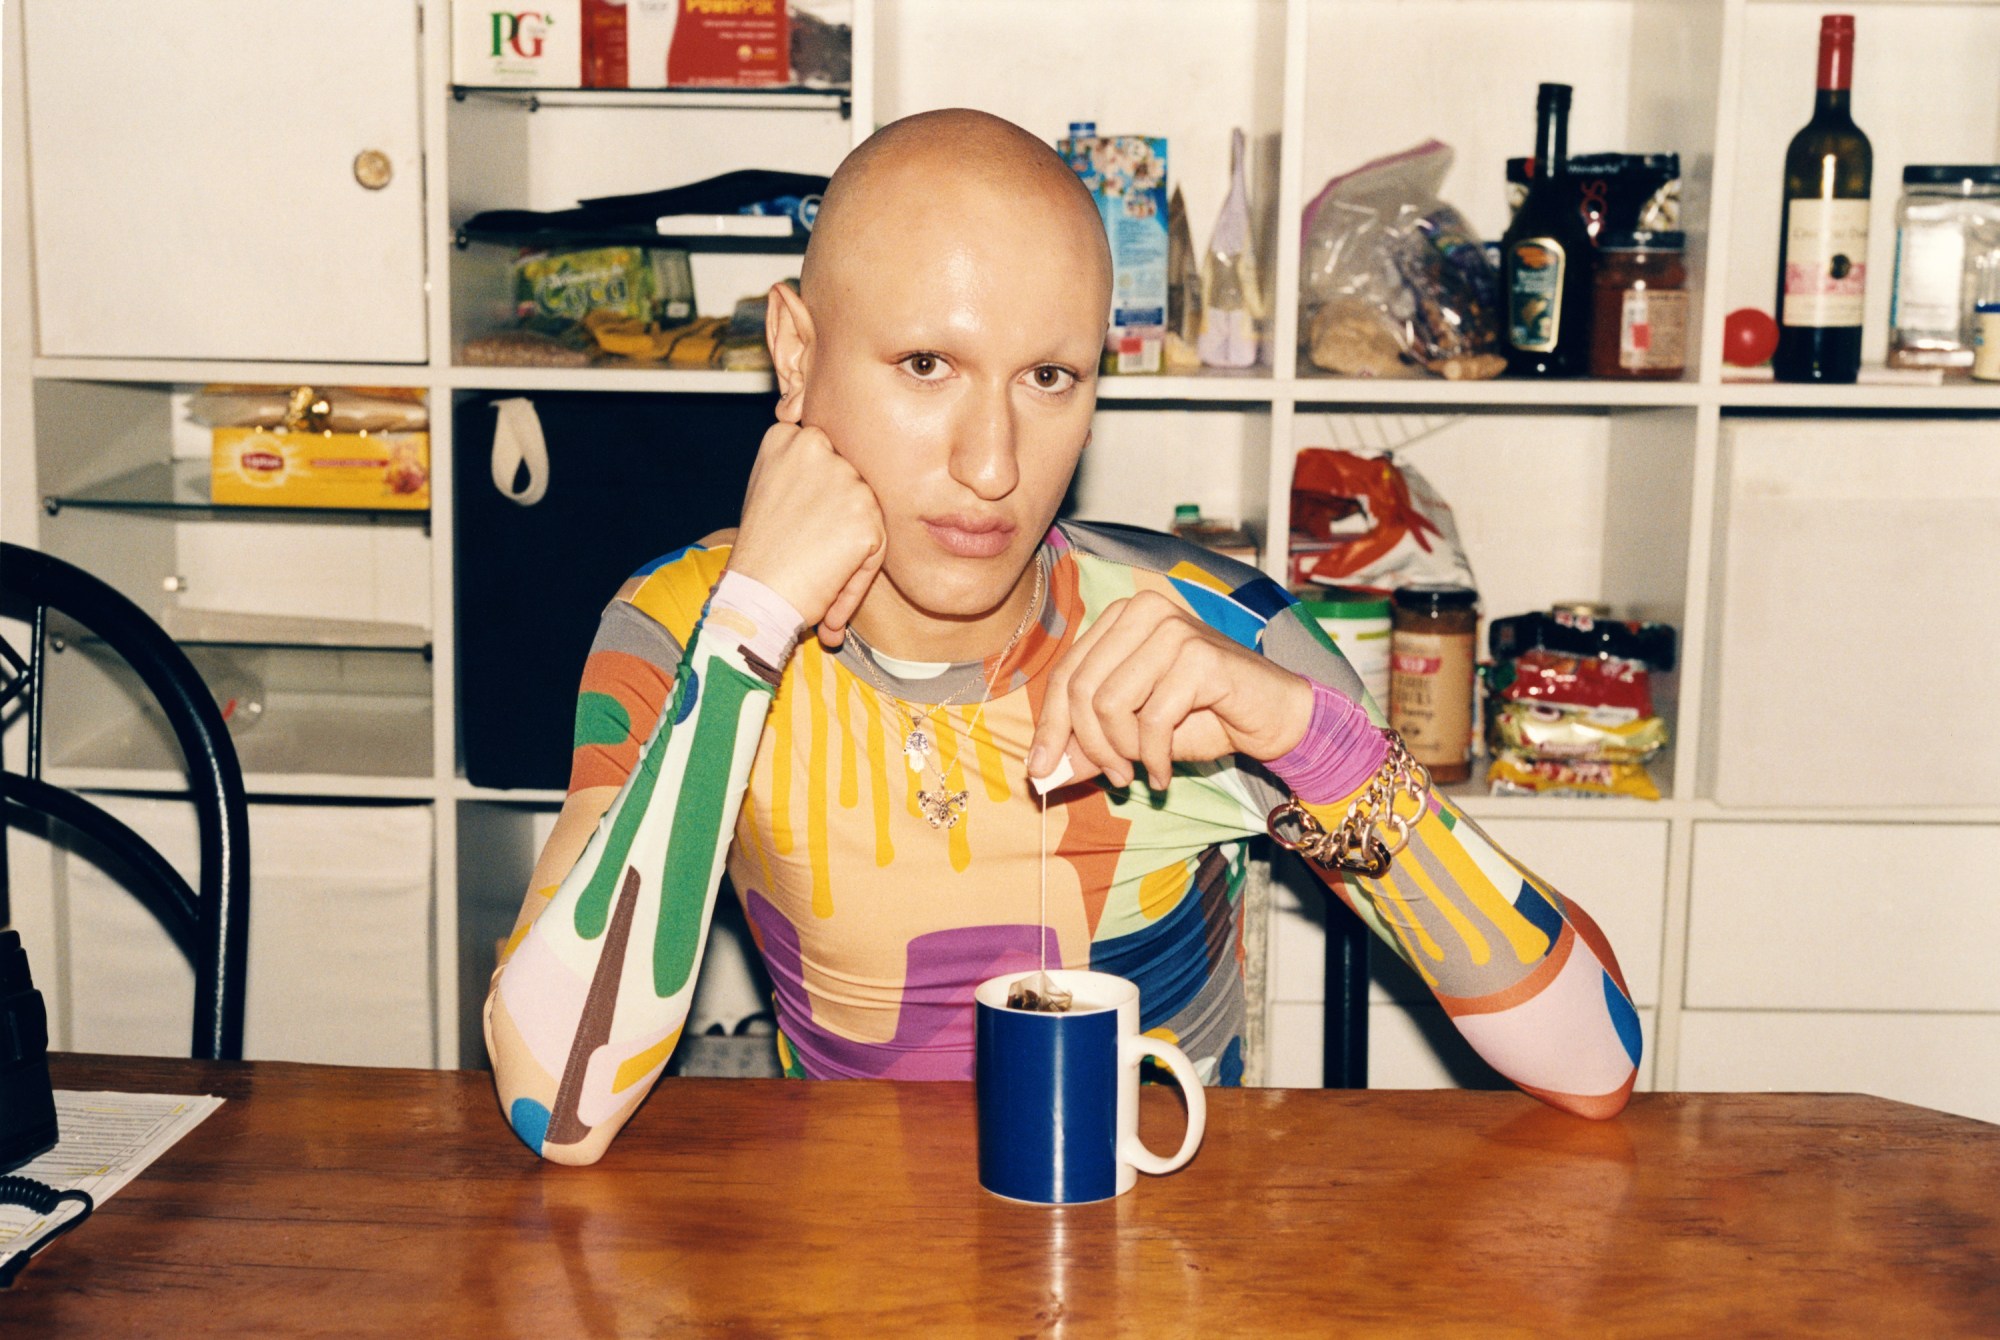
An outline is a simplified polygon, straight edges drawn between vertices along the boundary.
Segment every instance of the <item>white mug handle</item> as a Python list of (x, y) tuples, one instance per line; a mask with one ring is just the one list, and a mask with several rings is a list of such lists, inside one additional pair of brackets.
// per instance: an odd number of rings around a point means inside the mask
[(1182, 1087), (1187, 1107), (1187, 1127), (1179, 1150), (1169, 1158), (1149, 1150), (1135, 1132), (1121, 1143), (1119, 1157), (1143, 1173), (1158, 1175), (1171, 1173), (1185, 1165), (1194, 1155), (1204, 1135), (1206, 1114), (1205, 1091), (1192, 1063), (1179, 1048), (1153, 1037), (1135, 1034), (1122, 1042), (1123, 1063), (1134, 1074), (1143, 1057), (1151, 1056), (1167, 1066)]

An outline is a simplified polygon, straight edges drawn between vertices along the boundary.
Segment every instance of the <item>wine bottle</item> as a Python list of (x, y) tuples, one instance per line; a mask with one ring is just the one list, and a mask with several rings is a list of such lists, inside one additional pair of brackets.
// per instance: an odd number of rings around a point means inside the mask
[(1871, 144), (1851, 118), (1854, 19), (1846, 14), (1822, 17), (1818, 69), (1818, 90), (1813, 117), (1791, 140), (1786, 157), (1778, 275), (1779, 342), (1771, 361), (1775, 379), (1789, 382), (1851, 383), (1856, 379), (1861, 353), (1872, 168)]
[(1595, 251), (1567, 173), (1567, 120), (1572, 90), (1568, 85), (1541, 83), (1537, 103), (1538, 127), (1533, 177), (1528, 192), (1502, 241), (1504, 305), (1509, 373), (1556, 377), (1581, 375), (1586, 371), (1589, 351), (1588, 315)]

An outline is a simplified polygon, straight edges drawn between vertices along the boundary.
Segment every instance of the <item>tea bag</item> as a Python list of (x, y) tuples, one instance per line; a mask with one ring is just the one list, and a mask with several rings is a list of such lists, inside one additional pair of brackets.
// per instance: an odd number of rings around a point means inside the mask
[(1015, 981), (1010, 987), (1006, 1001), (1008, 1008), (1036, 1012), (1061, 1013), (1070, 1011), (1073, 1001), (1072, 994), (1061, 989), (1045, 971), (1039, 970)]
[[(1006, 1003), (1009, 1008), (1037, 1012), (1061, 1013), (1070, 1011), (1073, 1000), (1071, 993), (1061, 988), (1047, 972), (1048, 913), (1047, 908), (1047, 790), (1057, 783), (1049, 778), (1033, 779), (1040, 796), (1041, 822), (1039, 941), (1042, 964), (1037, 971), (1018, 979), (1010, 985)], [(1066, 755), (1061, 761), (1061, 766), (1067, 767)]]

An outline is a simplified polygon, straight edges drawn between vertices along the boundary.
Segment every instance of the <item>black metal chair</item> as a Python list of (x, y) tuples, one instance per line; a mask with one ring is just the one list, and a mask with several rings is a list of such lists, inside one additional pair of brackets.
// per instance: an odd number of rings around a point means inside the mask
[(1327, 902), (1323, 1059), (1323, 1088), (1362, 1089), (1368, 1088), (1369, 955), (1372, 936), (1365, 923), (1329, 892)]
[[(185, 654), (135, 603), (89, 573), (35, 550), (0, 543), (0, 612), (29, 624), (31, 641), (26, 658), (0, 637), (0, 715), (26, 717), (26, 765), (23, 774), (0, 769), (0, 922), (4, 922), (7, 890), (5, 832), (39, 816), (81, 834), (95, 848), (92, 857), (109, 856), (121, 881), (154, 915), (193, 965), (196, 982), (190, 1055), (202, 1059), (241, 1059), (249, 912), (248, 809), (241, 768), (223, 718), (201, 676)], [(197, 891), (132, 829), (85, 798), (42, 781), (43, 694), (51, 611), (81, 626), (125, 660), (157, 700), (179, 742), (198, 819), (200, 868)]]

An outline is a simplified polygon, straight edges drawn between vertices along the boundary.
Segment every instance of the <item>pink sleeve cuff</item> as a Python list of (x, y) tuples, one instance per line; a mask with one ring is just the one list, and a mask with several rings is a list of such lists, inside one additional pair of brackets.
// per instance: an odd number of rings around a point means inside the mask
[(738, 571), (726, 569), (710, 595), (704, 622), (705, 636), (726, 638), (774, 668), (782, 671), (803, 632), (803, 620), (789, 602), (765, 584)]
[(1381, 766), (1388, 753), (1387, 736), (1370, 722), (1364, 708), (1327, 687), (1312, 681), (1314, 707), (1307, 731), (1297, 747), (1266, 765), (1303, 803), (1330, 804), (1355, 794)]

